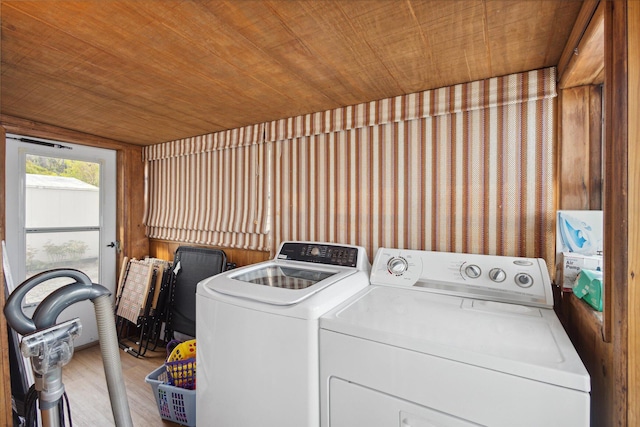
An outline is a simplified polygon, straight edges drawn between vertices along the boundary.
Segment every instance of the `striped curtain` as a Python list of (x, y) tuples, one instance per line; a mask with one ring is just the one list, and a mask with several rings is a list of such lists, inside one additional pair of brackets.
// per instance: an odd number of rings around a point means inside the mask
[(270, 172), (266, 145), (264, 141), (264, 124), (232, 130), (145, 147), (143, 156), (146, 163), (147, 194), (145, 223), (148, 237), (159, 239), (224, 247), (263, 250), (270, 250), (269, 238), (268, 181)]
[(553, 211), (553, 129), (555, 86), (555, 68), (539, 70), (418, 93), (267, 123), (265, 140), (272, 144), (273, 245), (288, 239), (350, 243), (364, 246), (372, 259), (378, 247), (543, 257), (552, 265), (554, 248)]

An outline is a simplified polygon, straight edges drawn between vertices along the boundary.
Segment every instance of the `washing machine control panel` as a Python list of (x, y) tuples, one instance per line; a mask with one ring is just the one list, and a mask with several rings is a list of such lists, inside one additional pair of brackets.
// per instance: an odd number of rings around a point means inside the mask
[(304, 242), (286, 242), (281, 245), (277, 258), (281, 260), (298, 261), (350, 267), (357, 267), (359, 259), (361, 262), (363, 257), (366, 259), (366, 253), (363, 255), (361, 248), (354, 246), (337, 245), (320, 243)]
[(553, 297), (548, 269), (544, 259), (486, 255), (379, 248), (372, 266), (371, 284), (402, 287), (445, 294), (464, 296), (481, 299), (536, 306), (553, 307)]

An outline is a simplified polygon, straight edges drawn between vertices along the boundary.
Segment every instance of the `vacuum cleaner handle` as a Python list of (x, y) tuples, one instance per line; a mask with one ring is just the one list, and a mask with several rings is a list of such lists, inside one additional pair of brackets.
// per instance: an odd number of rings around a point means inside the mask
[[(111, 293), (101, 285), (93, 284), (87, 275), (79, 270), (71, 269), (53, 269), (38, 274), (26, 280), (11, 293), (4, 307), (4, 313), (10, 327), (22, 335), (26, 335), (40, 329), (53, 326), (59, 314), (70, 305), (80, 301), (88, 299), (92, 300), (102, 295)], [(51, 279), (64, 277), (73, 278), (75, 282), (54, 291), (41, 302), (36, 309), (32, 318), (27, 317), (22, 310), (23, 301), (27, 293), (36, 286)]]

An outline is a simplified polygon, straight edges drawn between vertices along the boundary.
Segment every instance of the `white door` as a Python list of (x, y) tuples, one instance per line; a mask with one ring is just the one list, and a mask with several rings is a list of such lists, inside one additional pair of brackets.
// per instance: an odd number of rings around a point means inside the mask
[[(93, 283), (99, 283), (110, 290), (113, 298), (116, 287), (116, 249), (111, 242), (115, 242), (116, 184), (116, 151), (8, 134), (6, 142), (6, 241), (11, 271), (16, 286), (26, 279), (40, 272), (57, 268), (72, 268), (85, 272)], [(82, 324), (82, 334), (75, 342), (76, 347), (98, 341), (97, 328), (93, 304), (89, 301), (83, 301), (64, 309), (57, 322), (79, 317)], [(30, 317), (37, 306), (51, 291), (72, 281), (72, 279), (45, 282), (32, 290), (25, 299), (24, 312)]]

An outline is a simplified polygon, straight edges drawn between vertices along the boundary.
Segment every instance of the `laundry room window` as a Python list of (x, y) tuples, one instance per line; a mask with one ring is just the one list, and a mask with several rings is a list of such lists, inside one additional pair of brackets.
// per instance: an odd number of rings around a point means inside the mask
[(147, 201), (145, 222), (148, 237), (153, 238), (223, 247), (259, 250), (268, 250), (269, 212), (269, 146), (263, 142), (264, 124), (237, 129), (145, 147), (144, 156), (146, 163)]

